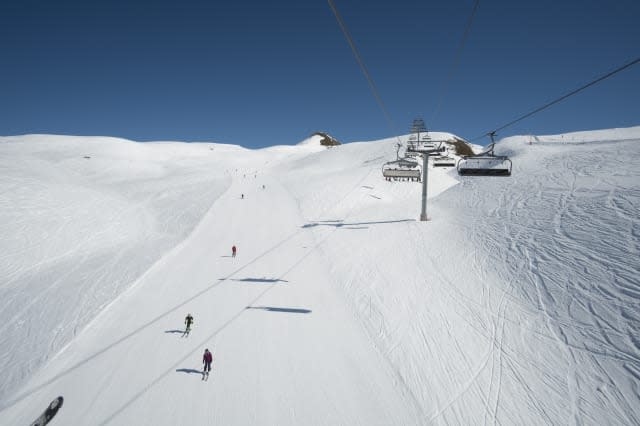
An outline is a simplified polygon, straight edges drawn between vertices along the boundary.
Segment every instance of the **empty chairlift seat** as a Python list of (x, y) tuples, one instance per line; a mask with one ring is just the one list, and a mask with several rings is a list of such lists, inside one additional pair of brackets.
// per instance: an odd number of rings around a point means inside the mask
[(430, 140), (414, 141), (409, 141), (407, 148), (407, 154), (412, 153), (418, 151), (430, 150), (434, 150), (440, 147), (441, 143), (432, 141)]
[(489, 145), (487, 150), (480, 154), (471, 156), (464, 156), (458, 161), (457, 168), (459, 175), (482, 176), (511, 176), (512, 163), (508, 156), (498, 156), (493, 154), (494, 143)]
[(433, 158), (433, 167), (455, 167), (456, 165), (455, 159), (451, 157), (447, 156), (438, 156)]
[(421, 177), (421, 168), (418, 162), (404, 158), (386, 163), (382, 166), (382, 173), (386, 180), (403, 180), (420, 181)]

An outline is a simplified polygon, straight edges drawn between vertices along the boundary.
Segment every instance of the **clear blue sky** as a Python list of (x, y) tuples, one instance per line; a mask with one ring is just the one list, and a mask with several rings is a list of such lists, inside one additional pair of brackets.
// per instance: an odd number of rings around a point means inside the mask
[[(0, 135), (39, 133), (116, 136), (140, 141), (157, 140), (212, 141), (254, 147), (298, 143), (316, 130), (327, 131), (343, 142), (371, 140), (407, 133), (413, 118), (422, 116), (431, 130), (449, 131), (471, 140), (640, 56), (640, 0), (540, 0), (532, 2), (507, 0), (481, 1), (458, 66), (446, 91), (442, 89), (473, 6), (474, 0), (417, 1), (334, 0), (394, 122), (390, 125), (376, 102), (326, 0), (243, 1), (129, 1), (5, 0), (0, 5)], [(539, 134), (640, 125), (640, 63), (539, 114), (501, 132), (500, 136), (531, 133)], [(437, 115), (433, 114), (441, 97), (443, 101)]]

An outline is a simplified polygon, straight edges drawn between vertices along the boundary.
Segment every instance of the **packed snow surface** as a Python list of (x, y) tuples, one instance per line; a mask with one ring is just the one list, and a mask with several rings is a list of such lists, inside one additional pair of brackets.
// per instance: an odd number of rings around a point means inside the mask
[[(168, 142), (137, 143), (120, 139), (34, 135), (0, 138), (0, 372), (0, 425), (30, 424), (58, 394), (66, 399), (52, 425), (148, 425), (209, 424), (240, 425), (613, 424), (640, 425), (640, 127), (558, 135), (510, 137), (496, 144), (496, 154), (509, 155), (514, 164), (512, 177), (459, 177), (453, 169), (429, 169), (429, 222), (419, 222), (421, 184), (383, 180), (381, 164), (395, 159), (395, 144), (409, 136), (324, 148), (313, 137), (298, 145), (249, 150), (233, 145)], [(213, 369), (207, 381), (201, 379), (203, 349), (213, 352)], [(187, 312), (196, 318), (190, 335), (182, 335)], [(231, 257), (231, 245), (239, 247), (237, 257)]]

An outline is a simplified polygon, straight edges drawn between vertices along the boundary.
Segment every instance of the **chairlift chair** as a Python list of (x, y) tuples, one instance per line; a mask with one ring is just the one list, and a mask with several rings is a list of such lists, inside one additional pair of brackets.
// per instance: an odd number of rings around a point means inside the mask
[(433, 158), (433, 167), (455, 167), (456, 165), (455, 159), (446, 155), (442, 156), (438, 156)]
[(418, 153), (426, 151), (434, 151), (440, 149), (441, 144), (430, 140), (423, 140), (419, 141), (410, 141), (407, 145), (407, 153)]
[(459, 175), (480, 176), (510, 176), (512, 169), (512, 163), (508, 156), (500, 156), (494, 155), (493, 151), (495, 143), (493, 142), (480, 154), (469, 156), (464, 156), (457, 162), (457, 170)]
[(386, 180), (402, 180), (421, 181), (421, 168), (418, 162), (405, 158), (385, 163), (382, 167), (382, 173)]
[(507, 156), (469, 156), (461, 158), (458, 162), (457, 167), (459, 175), (482, 176), (511, 176), (512, 162)]
[(409, 153), (426, 154), (429, 156), (439, 155), (447, 149), (442, 145), (442, 141), (421, 141), (417, 142), (408, 142), (406, 152)]

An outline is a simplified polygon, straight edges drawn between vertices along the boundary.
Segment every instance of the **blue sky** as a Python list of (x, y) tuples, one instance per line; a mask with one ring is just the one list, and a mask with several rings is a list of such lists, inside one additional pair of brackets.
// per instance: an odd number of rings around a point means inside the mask
[[(473, 6), (474, 0), (422, 1), (334, 0), (394, 122), (390, 125), (375, 100), (326, 0), (265, 2), (261, 1), (70, 1), (24, 0), (0, 3), (0, 135), (35, 133), (117, 136), (139, 141), (160, 140), (209, 141), (259, 147), (280, 144), (295, 144), (316, 131), (327, 131), (343, 142), (371, 140), (407, 133), (412, 120), (422, 116), (430, 130), (449, 131), (471, 140), (640, 56), (640, 3), (636, 0), (596, 0), (480, 1), (469, 36), (450, 84), (444, 85)], [(502, 131), (500, 137), (516, 134), (541, 134), (640, 125), (640, 63), (536, 115)]]

